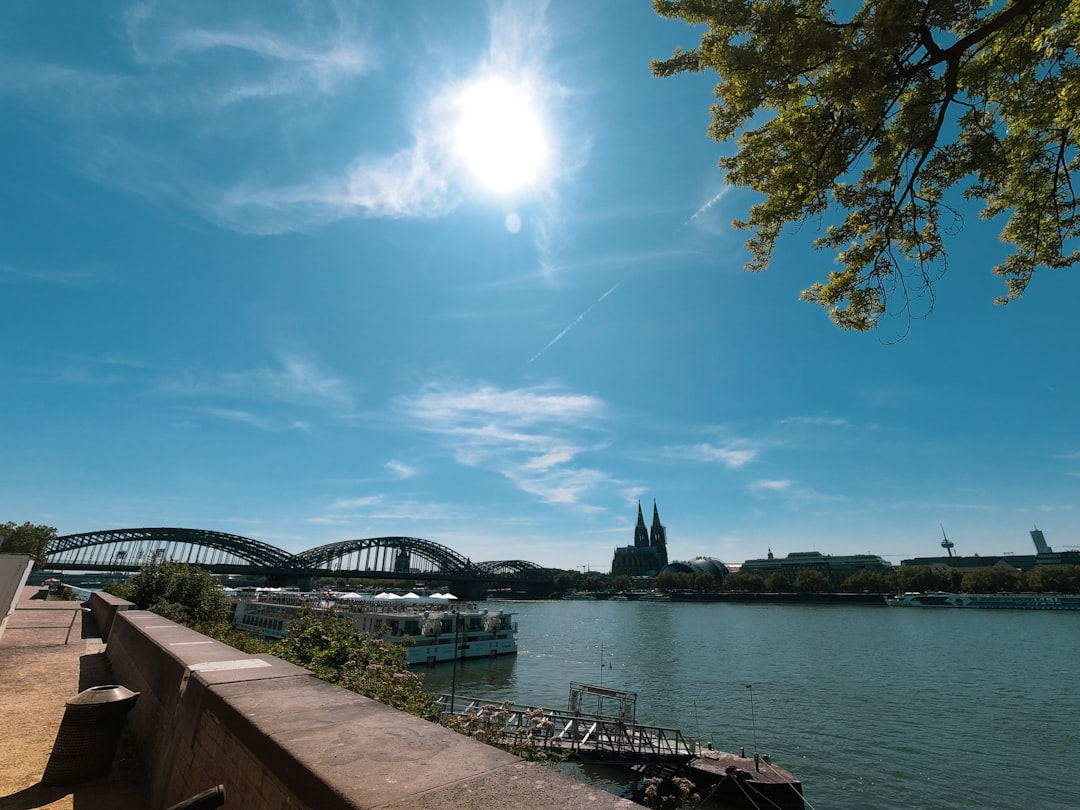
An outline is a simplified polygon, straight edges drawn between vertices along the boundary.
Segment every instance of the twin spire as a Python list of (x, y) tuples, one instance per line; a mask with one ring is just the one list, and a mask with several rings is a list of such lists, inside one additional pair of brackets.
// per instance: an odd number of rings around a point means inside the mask
[(635, 530), (634, 541), (634, 547), (666, 547), (666, 528), (661, 524), (655, 499), (651, 529), (646, 529), (641, 505), (639, 500), (637, 523)]

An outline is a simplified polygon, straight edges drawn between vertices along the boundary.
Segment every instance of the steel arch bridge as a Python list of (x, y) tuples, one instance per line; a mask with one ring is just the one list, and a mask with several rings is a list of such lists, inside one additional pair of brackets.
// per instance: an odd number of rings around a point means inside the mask
[(138, 528), (109, 530), (56, 537), (47, 548), (47, 564), (82, 569), (104, 567), (117, 570), (137, 569), (144, 563), (154, 560), (169, 560), (208, 566), (229, 565), (262, 568), (288, 568), (293, 566), (294, 556), (273, 546), (249, 538), (207, 530), (176, 528)]
[(175, 561), (199, 565), (217, 574), (243, 574), (264, 575), (276, 583), (305, 584), (315, 577), (394, 579), (418, 577), (451, 583), (464, 592), (475, 591), (483, 584), (541, 586), (552, 581), (557, 571), (523, 560), (494, 561), (474, 563), (451, 548), (432, 541), (410, 537), (384, 537), (348, 540), (326, 544), (295, 554), (246, 537), (207, 530), (180, 528), (138, 528), (109, 530), (56, 537), (47, 548), (46, 568), (74, 571), (134, 572), (150, 561)]
[(479, 570), (466, 558), (449, 548), (431, 541), (409, 537), (383, 537), (342, 541), (321, 546), (299, 553), (294, 558), (300, 566), (311, 569), (341, 571), (389, 571), (402, 574), (429, 574), (434, 573), (449, 574), (472, 573)]

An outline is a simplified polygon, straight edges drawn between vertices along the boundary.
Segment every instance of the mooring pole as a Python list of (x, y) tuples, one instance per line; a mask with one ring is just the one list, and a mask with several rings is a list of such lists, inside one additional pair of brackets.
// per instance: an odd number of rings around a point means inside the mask
[(460, 614), (456, 611), (451, 611), (454, 618), (454, 647), (452, 659), (452, 687), (451, 692), (450, 715), (454, 715), (456, 691), (456, 677), (458, 665), (459, 643), (460, 619)]
[(760, 773), (758, 745), (756, 735), (756, 721), (754, 708), (752, 684), (745, 684), (746, 688), (750, 691), (750, 698), (752, 719), (752, 723), (754, 746), (754, 751), (755, 769)]

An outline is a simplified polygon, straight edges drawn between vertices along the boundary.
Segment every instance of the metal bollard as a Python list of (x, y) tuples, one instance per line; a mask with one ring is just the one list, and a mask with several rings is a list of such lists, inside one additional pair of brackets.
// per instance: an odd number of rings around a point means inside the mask
[(108, 774), (117, 750), (126, 715), (134, 705), (139, 694), (119, 685), (106, 685), (89, 688), (68, 701), (57, 737), (40, 783), (48, 786), (73, 784), (90, 780)]

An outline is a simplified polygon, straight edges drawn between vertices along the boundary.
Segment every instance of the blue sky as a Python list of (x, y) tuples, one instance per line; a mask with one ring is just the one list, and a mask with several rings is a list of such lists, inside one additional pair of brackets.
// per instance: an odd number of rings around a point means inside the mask
[(0, 519), (52, 524), (60, 533), (175, 525), (236, 533), (295, 551), (338, 540), (405, 534), (444, 543), (475, 560), (525, 559), (551, 567), (609, 569), (615, 546), (631, 544), (638, 503), (659, 506), (673, 560), (709, 555), (728, 562), (794, 551), (880, 554), (891, 560), (938, 554), (942, 525), (962, 554), (1031, 553), (1028, 530), (1037, 525), (1056, 549), (1080, 544), (1080, 450), (1076, 272), (1040, 272), (1023, 300), (1001, 309), (991, 302), (1004, 288), (989, 270), (1004, 254), (997, 227), (968, 210), (928, 318), (888, 317), (876, 334), (842, 333), (798, 293), (829, 270), (831, 257), (808, 250), (815, 228), (790, 232), (765, 274), (745, 274), (744, 236), (729, 226), (755, 199), (727, 186), (715, 162), (725, 148), (706, 138), (712, 76), (653, 79), (648, 61), (697, 44), (690, 27), (654, 16), (649, 2), (453, 3), (83, 3), (13, 0), (0, 6), (0, 139), (4, 184), (0, 203)]

